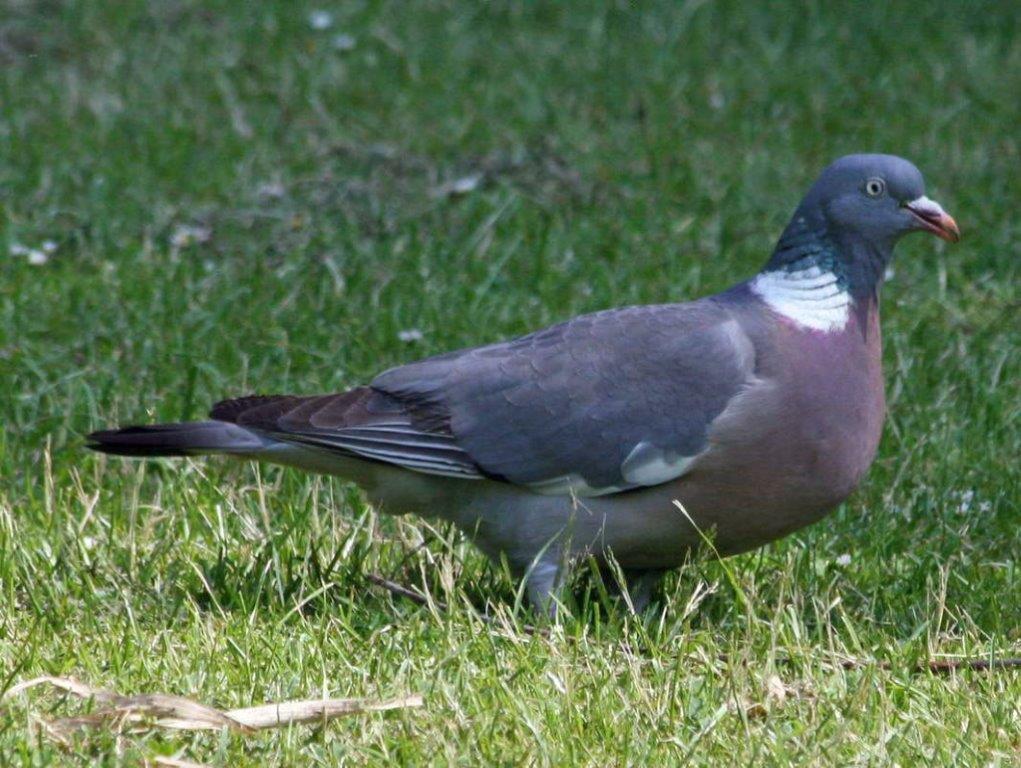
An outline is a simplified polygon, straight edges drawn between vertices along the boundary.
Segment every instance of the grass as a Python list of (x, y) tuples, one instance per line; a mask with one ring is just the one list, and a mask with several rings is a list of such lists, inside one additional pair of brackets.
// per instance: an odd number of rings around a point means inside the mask
[[(736, 2), (564, 4), (76, 2), (4, 2), (0, 20), (0, 402), (0, 689), (38, 674), (68, 675), (127, 694), (167, 691), (228, 708), (287, 698), (425, 694), (424, 708), (254, 735), (86, 732), (65, 748), (37, 733), (32, 717), (67, 710), (51, 699), (17, 697), (0, 714), (0, 764), (132, 764), (164, 754), (211, 764), (900, 764), (1008, 765), (1021, 763), (1021, 677), (1015, 672), (932, 674), (913, 671), (919, 659), (1021, 654), (1021, 339), (1019, 323), (1021, 11), (1014, 3), (806, 4), (796, 13)], [(577, 612), (547, 637), (525, 635), (514, 607), (517, 585), (447, 528), (379, 517), (343, 482), (222, 461), (127, 463), (85, 453), (82, 434), (107, 423), (200, 416), (216, 398), (253, 391), (323, 392), (365, 381), (382, 368), (437, 351), (499, 339), (589, 310), (628, 303), (679, 300), (721, 289), (758, 269), (801, 193), (828, 159), (853, 150), (893, 151), (915, 160), (966, 234), (955, 249), (921, 236), (903, 243), (882, 298), (890, 417), (877, 462), (856, 496), (825, 522), (750, 555), (694, 565), (670, 578), (657, 609), (636, 620), (601, 597), (597, 579), (581, 577)], [(423, 607), (371, 585), (374, 572), (425, 591), (449, 608)], [(445, 182), (475, 176), (480, 183), (466, 195), (435, 194)], [(8, 251), (55, 244), (44, 265)], [(324, 7), (333, 25), (315, 30), (308, 14)], [(866, 663), (850, 670), (834, 663), (850, 656)]]

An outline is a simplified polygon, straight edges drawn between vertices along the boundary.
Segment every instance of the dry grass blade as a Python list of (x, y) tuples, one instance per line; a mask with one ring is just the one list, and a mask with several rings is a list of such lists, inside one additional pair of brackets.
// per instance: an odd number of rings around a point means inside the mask
[(154, 768), (210, 768), (205, 764), (197, 763), (172, 757), (162, 756), (156, 756), (145, 764)]
[[(59, 719), (51, 722), (51, 726), (60, 731), (73, 730), (77, 728), (97, 726), (109, 721), (115, 720), (125, 723), (147, 721), (162, 725), (169, 723), (191, 723), (194, 729), (215, 729), (227, 727), (246, 731), (249, 727), (224, 712), (183, 697), (163, 694), (145, 694), (133, 696), (126, 696), (93, 687), (71, 678), (42, 676), (17, 684), (8, 690), (4, 699), (42, 685), (50, 686), (84, 699), (91, 699), (108, 707), (87, 715)], [(165, 727), (181, 727), (176, 724)]]
[(107, 706), (90, 714), (51, 721), (47, 725), (59, 734), (82, 728), (116, 724), (119, 730), (134, 730), (157, 727), (179, 730), (216, 730), (224, 728), (245, 732), (311, 722), (322, 723), (345, 715), (422, 706), (423, 700), (420, 694), (382, 701), (359, 699), (323, 699), (280, 702), (245, 708), (223, 711), (183, 697), (163, 694), (147, 694), (127, 696), (91, 687), (74, 679), (44, 676), (22, 682), (9, 689), (4, 699), (45, 684), (84, 699), (91, 699)]
[(419, 707), (423, 705), (423, 697), (417, 694), (399, 698), (380, 701), (353, 699), (335, 699), (294, 701), (268, 704), (260, 706), (227, 711), (227, 716), (251, 729), (260, 729), (284, 726), (291, 724), (326, 721), (344, 715)]
[(29, 689), (44, 685), (48, 685), (73, 694), (81, 698), (92, 698), (98, 701), (105, 702), (118, 698), (116, 694), (101, 689), (93, 688), (72, 678), (64, 678), (48, 676), (41, 676), (13, 685), (1, 698), (10, 698)]

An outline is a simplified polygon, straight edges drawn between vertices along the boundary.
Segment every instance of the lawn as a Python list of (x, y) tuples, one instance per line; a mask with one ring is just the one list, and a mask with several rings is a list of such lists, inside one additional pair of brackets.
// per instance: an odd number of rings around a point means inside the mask
[[(1021, 656), (1021, 6), (1011, 2), (894, 4), (806, 3), (799, 11), (744, 2), (558, 3), (7, 2), (0, 3), (0, 555), (0, 690), (41, 674), (68, 676), (126, 694), (169, 692), (225, 708), (320, 696), (386, 698), (422, 694), (423, 707), (259, 733), (84, 730), (61, 745), (38, 722), (89, 708), (35, 691), (6, 699), (0, 712), (0, 764), (136, 764), (165, 755), (206, 764), (683, 764), (1015, 765), (1021, 763), (1021, 671), (927, 672), (929, 660)], [(586, 311), (632, 303), (678, 301), (719, 290), (759, 270), (801, 193), (831, 158), (862, 149), (912, 158), (965, 234), (956, 248), (923, 236), (903, 242), (882, 296), (889, 417), (878, 459), (860, 490), (832, 517), (783, 541), (729, 561), (696, 563), (670, 577), (655, 607), (636, 619), (607, 597), (593, 573), (579, 575), (573, 612), (546, 633), (529, 634), (516, 583), (447, 527), (377, 516), (347, 484), (276, 468), (214, 461), (132, 463), (87, 453), (82, 435), (110, 423), (200, 417), (215, 399), (252, 392), (324, 392), (353, 385), (400, 361), (517, 334)], [(373, 584), (378, 575), (430, 596), (425, 606)]]

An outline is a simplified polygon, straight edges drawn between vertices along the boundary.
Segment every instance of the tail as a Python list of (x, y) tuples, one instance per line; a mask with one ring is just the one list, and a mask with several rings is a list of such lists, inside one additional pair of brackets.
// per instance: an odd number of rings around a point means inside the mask
[(159, 424), (142, 426), (131, 426), (119, 429), (93, 432), (87, 438), (87, 448), (107, 454), (140, 457), (171, 456), (185, 456), (214, 453), (239, 454), (255, 453), (266, 446), (265, 440), (249, 430), (232, 423), (211, 420), (207, 421)]

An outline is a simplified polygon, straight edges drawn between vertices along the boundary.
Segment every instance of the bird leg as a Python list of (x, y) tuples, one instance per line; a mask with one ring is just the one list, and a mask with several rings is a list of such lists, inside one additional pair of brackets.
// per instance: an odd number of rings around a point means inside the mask
[(535, 612), (547, 615), (551, 620), (556, 618), (558, 607), (558, 599), (563, 583), (564, 569), (557, 553), (552, 553), (553, 557), (547, 557), (534, 561), (526, 571), (524, 577), (529, 602)]
[(622, 575), (625, 582), (621, 588), (626, 591), (630, 606), (635, 614), (640, 614), (648, 607), (656, 590), (660, 585), (666, 572), (662, 569), (623, 569)]

